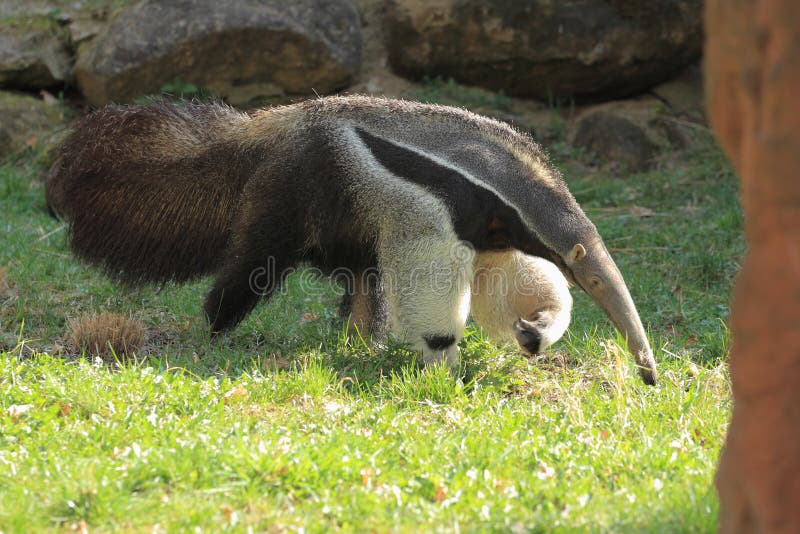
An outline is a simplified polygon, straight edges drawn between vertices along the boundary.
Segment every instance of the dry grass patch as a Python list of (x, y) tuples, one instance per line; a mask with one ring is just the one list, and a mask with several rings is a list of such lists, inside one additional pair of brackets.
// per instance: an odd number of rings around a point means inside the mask
[(88, 354), (106, 359), (114, 358), (114, 355), (127, 356), (139, 350), (143, 344), (145, 331), (141, 324), (131, 318), (118, 314), (106, 312), (83, 315), (70, 321), (71, 332), (70, 339), (74, 348), (79, 351), (84, 351)]

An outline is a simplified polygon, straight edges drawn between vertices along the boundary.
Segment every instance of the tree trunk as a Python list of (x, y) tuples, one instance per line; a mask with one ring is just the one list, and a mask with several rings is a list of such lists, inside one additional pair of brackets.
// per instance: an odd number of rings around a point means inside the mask
[(733, 345), (730, 364), (734, 401), (734, 412), (716, 481), (721, 503), (720, 531), (725, 533), (754, 532), (800, 532), (800, 0), (706, 0), (706, 70), (708, 109), (714, 131), (741, 177), (741, 191), (749, 249), (734, 290), (732, 319)]

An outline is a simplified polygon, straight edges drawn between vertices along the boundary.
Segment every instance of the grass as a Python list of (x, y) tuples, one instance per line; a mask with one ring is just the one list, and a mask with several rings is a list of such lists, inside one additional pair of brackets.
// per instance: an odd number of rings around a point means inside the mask
[[(42, 182), (46, 173), (31, 153), (0, 165), (0, 455), (0, 532), (81, 530), (104, 531), (310, 531), (715, 532), (717, 501), (711, 481), (732, 405), (727, 372), (729, 291), (744, 248), (735, 179), (717, 147), (700, 134), (696, 148), (647, 173), (621, 177), (584, 169), (567, 149), (555, 154), (571, 188), (601, 232), (625, 276), (652, 340), (662, 377), (658, 387), (642, 386), (621, 340), (590, 300), (575, 290), (574, 320), (566, 336), (543, 357), (528, 362), (513, 347), (494, 345), (472, 324), (461, 345), (465, 379), (457, 381), (442, 369), (420, 370), (415, 357), (393, 338), (381, 349), (347, 337), (335, 312), (336, 294), (328, 283), (299, 275), (290, 280), (289, 291), (260, 308), (227, 338), (211, 343), (199, 311), (208, 280), (179, 287), (123, 289), (70, 258), (62, 224), (44, 213)], [(132, 317), (147, 329), (142, 354), (110, 363), (69, 353), (69, 322), (83, 314), (105, 311)]]
[(70, 321), (71, 334), (70, 339), (73, 350), (84, 352), (89, 355), (104, 357), (114, 362), (120, 356), (127, 357), (141, 351), (144, 338), (144, 328), (137, 322), (123, 315), (106, 312), (96, 314), (85, 314), (75, 319)]

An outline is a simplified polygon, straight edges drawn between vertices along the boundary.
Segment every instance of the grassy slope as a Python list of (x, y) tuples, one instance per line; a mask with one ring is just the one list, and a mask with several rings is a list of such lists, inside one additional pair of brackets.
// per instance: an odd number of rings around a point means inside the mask
[[(152, 531), (154, 524), (172, 530), (198, 526), (206, 530), (233, 529), (388, 530), (714, 531), (717, 505), (711, 481), (731, 405), (726, 369), (728, 294), (743, 247), (735, 179), (716, 148), (701, 136), (695, 151), (661, 170), (626, 177), (582, 173), (569, 152), (559, 153), (571, 188), (595, 223), (618, 261), (651, 334), (663, 380), (655, 389), (641, 385), (621, 342), (595, 306), (577, 291), (573, 323), (566, 337), (537, 362), (527, 362), (510, 347), (492, 345), (472, 326), (462, 346), (466, 375), (463, 385), (440, 370), (420, 372), (412, 355), (395, 342), (380, 351), (343, 336), (335, 314), (335, 292), (324, 282), (295, 277), (287, 294), (262, 307), (228, 338), (211, 345), (199, 312), (207, 281), (181, 287), (129, 290), (115, 286), (70, 258), (62, 226), (43, 213), (42, 170), (30, 156), (0, 166), (0, 269), (9, 272), (0, 283), (0, 328), (6, 348), (0, 351), (0, 532), (70, 528), (86, 522), (92, 530)], [(93, 309), (129, 313), (149, 327), (147, 355), (138, 362), (108, 365), (62, 354), (68, 318)]]

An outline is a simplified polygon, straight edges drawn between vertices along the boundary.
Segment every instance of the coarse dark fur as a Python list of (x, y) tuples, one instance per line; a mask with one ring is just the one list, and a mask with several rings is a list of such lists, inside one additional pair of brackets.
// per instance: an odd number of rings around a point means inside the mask
[(144, 106), (109, 106), (91, 114), (76, 125), (72, 134), (63, 144), (47, 179), (46, 194), (49, 209), (70, 222), (72, 249), (77, 256), (100, 266), (112, 277), (130, 284), (147, 282), (184, 281), (214, 272), (219, 268), (230, 239), (230, 227), (244, 186), (267, 155), (254, 147), (242, 149), (235, 138), (222, 137), (234, 112), (223, 105), (175, 104), (157, 102)]

